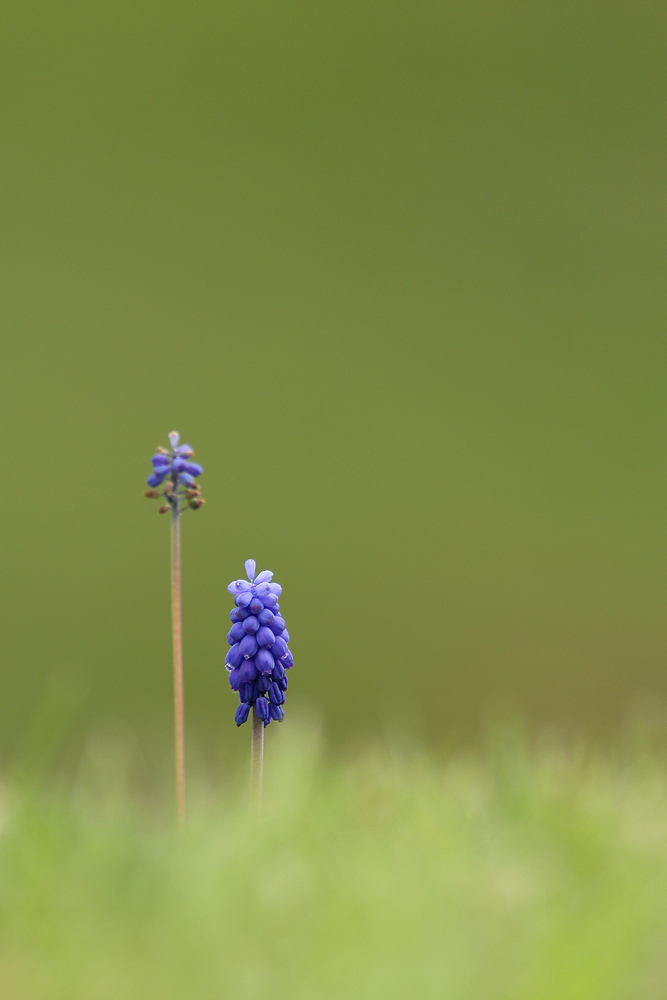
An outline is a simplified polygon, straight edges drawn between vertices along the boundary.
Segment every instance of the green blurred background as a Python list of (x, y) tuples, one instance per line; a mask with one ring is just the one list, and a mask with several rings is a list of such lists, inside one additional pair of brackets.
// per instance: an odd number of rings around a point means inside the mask
[(518, 711), (536, 728), (548, 723), (614, 735), (635, 703), (667, 697), (665, 601), (666, 154), (665, 9), (656, 2), (551, 2), (376, 0), (305, 2), (122, 0), (26, 2), (1, 7), (1, 408), (6, 472), (2, 545), (0, 751), (5, 759), (38, 730), (45, 684), (75, 704), (68, 724), (73, 742), (106, 719), (155, 746), (172, 731), (167, 522), (142, 495), (152, 449), (177, 427), (204, 465), (205, 510), (184, 518), (186, 704), (189, 753), (228, 763), (247, 751), (247, 730), (236, 731), (223, 664), (230, 598), (224, 589), (250, 555), (277, 574), (295, 655), (288, 706), (318, 714), (334, 746), (401, 729), (433, 745), (474, 741), (488, 715)]

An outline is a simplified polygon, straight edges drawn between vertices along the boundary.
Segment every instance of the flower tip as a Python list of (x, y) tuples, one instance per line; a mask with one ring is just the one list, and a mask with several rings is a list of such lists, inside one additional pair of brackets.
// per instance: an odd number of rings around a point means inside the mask
[(169, 433), (168, 437), (171, 448), (174, 450), (177, 448), (180, 440), (180, 435), (177, 431), (173, 431)]
[(256, 561), (252, 559), (248, 559), (245, 563), (245, 568), (248, 579), (252, 581), (254, 579), (256, 570)]

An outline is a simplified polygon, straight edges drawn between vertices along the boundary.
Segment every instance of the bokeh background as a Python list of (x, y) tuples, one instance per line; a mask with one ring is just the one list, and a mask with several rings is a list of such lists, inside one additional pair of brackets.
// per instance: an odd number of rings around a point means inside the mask
[(69, 746), (98, 725), (111, 725), (148, 745), (169, 739), (172, 726), (167, 521), (141, 496), (152, 450), (175, 427), (197, 449), (207, 507), (184, 520), (186, 706), (189, 753), (229, 766), (247, 752), (247, 730), (236, 731), (223, 664), (230, 598), (224, 589), (250, 555), (277, 574), (295, 655), (288, 706), (318, 716), (333, 748), (400, 730), (435, 747), (476, 740), (489, 717), (515, 712), (536, 729), (548, 724), (616, 737), (636, 704), (659, 704), (667, 695), (666, 339), (667, 168), (664, 5), (648, 0), (525, 2), (506, 0), (326, 0), (322, 2), (125, 0), (26, 2), (0, 7), (1, 406), (4, 470), (2, 531), (0, 754), (7, 760), (42, 730), (44, 699), (60, 703)]

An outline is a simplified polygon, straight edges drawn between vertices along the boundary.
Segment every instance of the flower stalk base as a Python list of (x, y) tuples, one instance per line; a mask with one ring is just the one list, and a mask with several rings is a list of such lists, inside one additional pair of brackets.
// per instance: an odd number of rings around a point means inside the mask
[(253, 808), (258, 814), (261, 806), (263, 770), (264, 724), (253, 705), (252, 724), (251, 763), (251, 796)]

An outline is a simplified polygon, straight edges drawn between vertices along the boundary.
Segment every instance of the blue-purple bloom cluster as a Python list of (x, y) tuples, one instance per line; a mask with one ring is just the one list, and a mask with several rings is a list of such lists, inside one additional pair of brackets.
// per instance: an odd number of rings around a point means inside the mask
[(266, 727), (272, 720), (283, 721), (287, 673), (293, 664), (293, 656), (288, 647), (289, 636), (280, 613), (279, 598), (283, 588), (278, 584), (270, 582), (274, 574), (266, 569), (255, 576), (256, 564), (252, 558), (244, 563), (248, 580), (235, 580), (226, 588), (235, 598), (235, 607), (230, 614), (232, 627), (227, 636), (230, 647), (225, 663), (232, 689), (239, 693), (240, 704), (235, 713), (237, 727), (245, 723), (253, 706)]
[[(180, 435), (175, 431), (168, 434), (170, 449), (158, 448), (152, 457), (153, 473), (147, 478), (147, 483), (150, 488), (145, 495), (153, 499), (163, 496), (167, 502), (165, 506), (160, 508), (160, 512), (166, 512), (170, 509), (180, 512), (186, 505), (195, 510), (200, 508), (205, 502), (201, 496), (196, 480), (204, 471), (201, 465), (190, 460), (194, 454), (192, 447), (188, 444), (180, 444)], [(164, 482), (164, 489), (161, 493), (158, 489)]]

